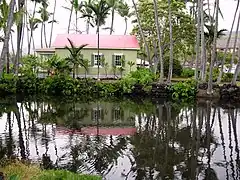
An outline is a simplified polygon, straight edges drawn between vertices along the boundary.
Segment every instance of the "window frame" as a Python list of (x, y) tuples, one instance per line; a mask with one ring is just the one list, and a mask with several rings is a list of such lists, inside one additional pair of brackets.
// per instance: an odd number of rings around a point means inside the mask
[[(92, 121), (96, 121), (94, 122), (98, 121), (102, 121), (101, 116), (102, 118), (102, 113), (101, 115), (102, 111), (102, 109), (100, 106), (99, 108), (95, 107), (96, 108), (92, 108), (92, 113), (93, 113), (92, 117)], [(99, 116), (97, 119), (95, 115), (98, 114), (97, 117), (99, 114)], [(98, 111), (100, 112), (97, 112)]]
[[(93, 67), (97, 68), (98, 66), (98, 64), (96, 64), (97, 60), (96, 61), (96, 56), (98, 56), (98, 53), (93, 53), (93, 58), (94, 56), (93, 63)], [(103, 57), (103, 53), (99, 53), (100, 58)], [(100, 62), (99, 66), (101, 69), (102, 66)]]
[[(124, 54), (122, 53), (114, 53), (114, 63), (116, 67), (122, 67), (123, 66), (121, 60), (122, 57), (123, 58)], [(118, 61), (122, 64), (121, 65), (117, 65), (116, 61), (117, 62)], [(118, 57), (117, 56), (121, 56), (121, 57), (119, 60), (115, 59)]]

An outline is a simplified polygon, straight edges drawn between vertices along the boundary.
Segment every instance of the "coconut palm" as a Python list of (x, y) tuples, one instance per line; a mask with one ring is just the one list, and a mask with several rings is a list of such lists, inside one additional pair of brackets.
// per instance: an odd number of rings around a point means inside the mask
[(50, 20), (51, 26), (50, 38), (49, 43), (49, 47), (51, 47), (52, 42), (51, 44), (52, 40), (53, 26), (56, 21), (55, 19), (56, 7), (56, 0), (54, 2), (54, 8), (52, 18), (51, 22)]
[(69, 51), (70, 55), (70, 56), (66, 58), (67, 61), (73, 64), (73, 78), (75, 78), (75, 72), (79, 65), (83, 67), (84, 67), (85, 71), (87, 71), (87, 67), (84, 58), (83, 60), (83, 55), (81, 54), (81, 50), (86, 46), (88, 45), (86, 44), (84, 44), (78, 47), (75, 46), (73, 42), (69, 39), (68, 39), (70, 46), (71, 47), (66, 46), (65, 48)]
[[(51, 13), (48, 12), (47, 9), (49, 5), (46, 1), (42, 2), (42, 7), (39, 8), (41, 9), (37, 12), (40, 13), (41, 21), (41, 48), (43, 48), (44, 44), (43, 46), (44, 42), (43, 41), (45, 41), (45, 47), (48, 47), (47, 39), (46, 34), (46, 22), (48, 22), (50, 17)], [(44, 40), (43, 39), (44, 36)]]
[(160, 75), (159, 82), (162, 83), (164, 78), (164, 74), (163, 71), (164, 73), (163, 60), (163, 56), (161, 44), (161, 32), (158, 16), (158, 8), (157, 1), (155, 0), (153, 1), (154, 5), (154, 12), (155, 18), (154, 16), (155, 21), (155, 25), (157, 30), (158, 42), (159, 54), (160, 70)]
[(120, 1), (118, 0), (107, 0), (107, 1), (109, 5), (110, 7), (111, 5), (111, 21), (110, 32), (110, 36), (113, 32), (114, 20), (115, 11), (117, 11), (119, 7), (120, 3)]
[[(147, 55), (150, 67), (152, 68), (152, 60), (150, 56), (150, 50), (147, 42), (143, 32), (142, 25), (140, 21), (140, 17), (138, 11), (137, 6), (134, 0), (132, 0), (133, 5), (135, 14), (137, 19), (137, 24), (138, 22), (139, 29), (141, 36), (142, 40), (143, 40), (145, 48), (146, 51), (145, 51)], [(163, 72), (162, 70), (161, 72)]]
[[(97, 32), (96, 30), (97, 36), (97, 53), (99, 58), (99, 34), (100, 34), (99, 30), (100, 26), (105, 25), (106, 21), (107, 16), (108, 18), (109, 12), (111, 8), (106, 0), (101, 0), (99, 1), (93, 2), (90, 4), (84, 4), (84, 7), (92, 11), (93, 13), (91, 15), (87, 14), (83, 14), (83, 17), (90, 18), (91, 18), (95, 26), (97, 26)], [(98, 80), (100, 77), (100, 70), (99, 72), (100, 60), (98, 63)]]
[(133, 12), (130, 12), (130, 8), (128, 4), (126, 3), (120, 3), (118, 8), (117, 10), (120, 16), (124, 18), (125, 24), (125, 28), (124, 35), (126, 35), (128, 27), (128, 19), (132, 17), (134, 14)]
[[(86, 18), (86, 33), (89, 34), (90, 25), (93, 26), (91, 22), (91, 20), (92, 10), (88, 8), (88, 4), (89, 6), (92, 2), (92, 0), (90, 0), (82, 2), (84, 3), (84, 7), (83, 5), (84, 8), (81, 8), (80, 11), (84, 16), (81, 16), (81, 18)], [(86, 16), (87, 14), (87, 18)]]
[(213, 47), (211, 56), (210, 69), (209, 76), (208, 85), (207, 94), (211, 94), (213, 93), (212, 88), (212, 81), (213, 65), (216, 58), (216, 47), (217, 43), (218, 27), (218, 22), (219, 6), (219, 0), (216, 0), (216, 16), (215, 20), (214, 33), (213, 43), (212, 47)]
[(8, 14), (7, 24), (5, 34), (3, 46), (0, 58), (0, 79), (2, 76), (3, 68), (5, 60), (5, 58), (6, 56), (9, 43), (10, 36), (14, 18), (14, 10), (16, 3), (16, 1), (15, 0), (11, 0), (10, 4), (10, 8)]
[[(232, 34), (233, 29), (235, 22), (238, 10), (239, 10), (240, 0), (238, 0), (236, 8), (234, 15), (234, 16), (231, 28), (227, 42), (226, 47), (224, 51), (224, 56), (221, 63), (221, 67), (217, 82), (218, 83), (220, 83), (223, 75), (223, 68), (226, 60), (227, 54), (227, 53), (229, 46)], [(238, 33), (237, 33), (234, 43), (234, 53), (235, 55), (235, 50), (237, 39), (237, 37)], [(240, 19), (240, 13), (239, 16), (237, 26), (237, 31), (235, 32), (238, 32)], [(232, 57), (232, 62), (234, 58), (234, 54)], [(230, 71), (230, 68), (229, 69)]]
[(173, 37), (172, 30), (172, 17), (171, 13), (172, 15), (171, 8), (171, 0), (168, 0), (168, 4), (169, 18), (168, 16), (169, 22), (169, 29), (170, 33), (169, 31), (170, 37), (170, 54), (169, 65), (169, 69), (167, 82), (170, 83), (172, 78), (173, 64), (173, 39), (172, 35)]

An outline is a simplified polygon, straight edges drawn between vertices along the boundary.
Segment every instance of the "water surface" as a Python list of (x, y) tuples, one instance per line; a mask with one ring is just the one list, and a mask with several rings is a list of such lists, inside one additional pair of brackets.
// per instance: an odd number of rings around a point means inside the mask
[(107, 180), (125, 180), (192, 179), (207, 179), (211, 180), (220, 179), (239, 179), (239, 135), (240, 123), (238, 120), (239, 108), (232, 108), (224, 109), (215, 103), (208, 101), (198, 102), (186, 105), (164, 101), (160, 103), (153, 103), (149, 101), (138, 101), (124, 100), (87, 102), (81, 101), (74, 101), (63, 99), (36, 99), (17, 101), (13, 98), (0, 100), (0, 157), (17, 157), (41, 163), (42, 167), (47, 169), (56, 168), (67, 169), (71, 171), (92, 174), (98, 174)]

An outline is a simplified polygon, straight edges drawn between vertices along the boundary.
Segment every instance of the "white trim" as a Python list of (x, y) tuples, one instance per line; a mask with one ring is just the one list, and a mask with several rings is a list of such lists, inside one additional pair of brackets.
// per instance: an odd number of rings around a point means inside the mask
[(121, 53), (114, 53), (115, 57), (116, 55), (120, 56), (123, 56), (125, 54)]
[[(94, 55), (98, 55), (98, 53), (91, 53)], [(104, 55), (102, 54), (104, 53), (99, 53), (100, 56)]]
[(116, 60), (116, 56), (121, 56), (121, 58), (125, 55), (118, 53), (114, 53), (115, 59), (114, 60), (115, 62), (114, 62), (117, 68), (118, 67), (122, 67), (122, 63), (120, 58), (121, 65), (116, 65)]
[[(99, 55), (101, 59), (101, 56), (103, 56), (103, 53), (98, 53), (100, 54), (96, 53), (92, 53), (94, 57), (94, 65), (91, 67), (98, 68), (98, 65), (95, 65), (95, 56), (98, 56)], [(100, 66), (99, 64), (99, 68), (102, 68), (101, 64)]]

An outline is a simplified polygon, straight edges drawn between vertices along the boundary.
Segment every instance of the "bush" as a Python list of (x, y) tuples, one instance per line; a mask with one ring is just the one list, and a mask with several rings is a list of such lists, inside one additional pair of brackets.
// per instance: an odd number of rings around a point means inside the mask
[(187, 80), (189, 81), (180, 82), (173, 84), (170, 86), (169, 90), (172, 95), (172, 99), (177, 100), (191, 100), (196, 97), (197, 89), (197, 85), (196, 81), (192, 80)]
[(149, 69), (145, 68), (139, 68), (135, 71), (133, 71), (126, 76), (119, 82), (119, 86), (123, 91), (123, 93), (131, 93), (134, 88), (135, 85), (139, 85), (142, 86), (143, 89), (147, 86), (149, 85), (156, 80), (156, 78), (155, 74), (150, 71)]
[(186, 78), (190, 78), (194, 76), (195, 72), (193, 69), (189, 68), (183, 68), (181, 75), (181, 77)]
[(0, 93), (3, 94), (12, 94), (16, 93), (16, 89), (17, 77), (14, 76), (14, 74), (7, 74), (3, 73), (2, 76), (2, 78), (0, 80)]
[[(181, 64), (179, 60), (177, 59), (173, 59), (173, 70), (172, 75), (173, 77), (180, 76), (181, 76), (182, 70), (183, 69)], [(169, 66), (169, 57), (165, 57), (164, 60), (164, 76), (166, 77), (168, 76)], [(160, 62), (159, 64), (159, 68), (158, 69), (160, 73)]]
[(223, 82), (231, 82), (232, 78), (233, 78), (233, 74), (231, 73), (224, 73), (222, 79)]
[[(219, 74), (220, 73), (219, 68), (213, 68), (213, 74), (212, 72), (213, 82), (216, 82), (218, 78)], [(209, 68), (208, 66), (207, 73), (207, 82), (209, 78)]]

